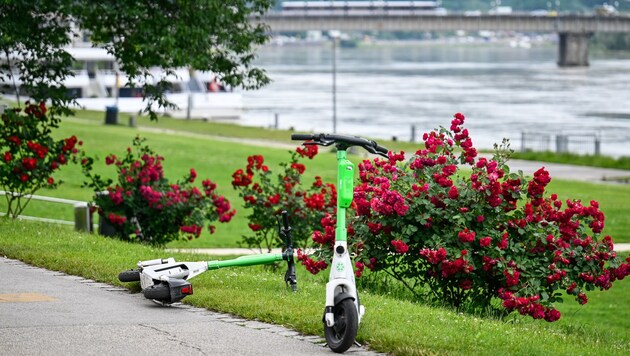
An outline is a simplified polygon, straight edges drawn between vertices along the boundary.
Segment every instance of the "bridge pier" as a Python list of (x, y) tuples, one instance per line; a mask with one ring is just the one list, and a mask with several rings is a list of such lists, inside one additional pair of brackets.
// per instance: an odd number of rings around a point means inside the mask
[(592, 34), (590, 33), (583, 33), (561, 32), (559, 34), (559, 41), (558, 64), (561, 67), (580, 67), (589, 66), (588, 55), (588, 41)]

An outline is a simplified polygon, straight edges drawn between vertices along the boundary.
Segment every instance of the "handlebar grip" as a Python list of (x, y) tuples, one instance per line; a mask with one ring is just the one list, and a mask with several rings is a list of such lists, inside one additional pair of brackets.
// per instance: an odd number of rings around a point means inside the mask
[(386, 148), (382, 146), (378, 145), (376, 145), (375, 149), (379, 152), (384, 154), (388, 154), (389, 150)]
[(292, 140), (301, 140), (303, 141), (310, 140), (314, 139), (314, 135), (310, 134), (292, 134), (291, 137)]

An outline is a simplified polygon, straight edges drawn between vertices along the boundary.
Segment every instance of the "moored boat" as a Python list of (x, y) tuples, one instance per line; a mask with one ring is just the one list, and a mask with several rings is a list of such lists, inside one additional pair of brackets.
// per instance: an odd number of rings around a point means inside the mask
[[(147, 102), (143, 98), (143, 92), (141, 87), (132, 85), (125, 73), (118, 71), (115, 57), (102, 48), (74, 46), (65, 49), (75, 60), (73, 67), (73, 75), (66, 78), (63, 83), (70, 97), (75, 98), (76, 102), (75, 109), (101, 110), (105, 111), (109, 107), (117, 107), (119, 112), (128, 113), (139, 113), (147, 107)], [(209, 120), (220, 119), (238, 119), (243, 113), (242, 94), (218, 82), (212, 73), (195, 71), (184, 68), (172, 69), (173, 74), (164, 78), (170, 83), (169, 89), (165, 94), (168, 101), (176, 105), (176, 109), (152, 107), (157, 113), (177, 118), (205, 119)], [(160, 69), (151, 69), (147, 80), (158, 80), (163, 73)], [(6, 83), (8, 88), (14, 86), (17, 91), (21, 84), (19, 76), (15, 75), (15, 82)], [(15, 91), (10, 91), (5, 92), (4, 98), (10, 100), (14, 98)]]

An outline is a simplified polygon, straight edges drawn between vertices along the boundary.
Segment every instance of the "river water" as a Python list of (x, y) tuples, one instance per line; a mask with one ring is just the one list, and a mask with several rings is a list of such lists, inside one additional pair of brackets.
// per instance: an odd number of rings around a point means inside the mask
[[(523, 133), (527, 133), (527, 148), (536, 140), (545, 138), (531, 147), (557, 149), (557, 136), (599, 136), (601, 153), (613, 156), (630, 155), (630, 59), (590, 58), (590, 68), (560, 68), (556, 66), (557, 47), (552, 44), (515, 49), (507, 45), (401, 45), (360, 46), (356, 48), (338, 48), (336, 58), (336, 133), (411, 140), (414, 131), (418, 141), (422, 133), (439, 126), (449, 126), (453, 113), (462, 112), (467, 118), (466, 124), (477, 148), (489, 148), (504, 138), (509, 138), (514, 149), (521, 149)], [(331, 44), (321, 45), (270, 46), (261, 49), (256, 63), (266, 70), (273, 82), (264, 88), (243, 93), (246, 111), (241, 120), (244, 125), (290, 127), (302, 132), (333, 132), (333, 114), (332, 55)], [(569, 150), (584, 153), (593, 153), (595, 145), (590, 137), (580, 144), (571, 143)]]

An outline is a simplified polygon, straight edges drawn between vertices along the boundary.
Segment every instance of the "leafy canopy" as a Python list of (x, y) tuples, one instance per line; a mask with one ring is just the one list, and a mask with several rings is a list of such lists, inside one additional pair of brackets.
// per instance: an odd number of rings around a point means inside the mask
[[(54, 106), (67, 107), (71, 99), (66, 96), (63, 80), (72, 75), (70, 68), (73, 59), (64, 49), (75, 38), (87, 32), (94, 46), (102, 47), (117, 58), (120, 69), (128, 75), (131, 82), (143, 87), (148, 104), (146, 110), (154, 118), (150, 105), (170, 106), (163, 95), (168, 86), (166, 76), (172, 73), (172, 68), (185, 67), (195, 70), (214, 72), (220, 80), (231, 86), (247, 89), (256, 89), (270, 82), (264, 71), (253, 66), (256, 46), (263, 44), (268, 38), (268, 27), (262, 23), (250, 24), (249, 19), (261, 17), (273, 4), (273, 0), (200, 0), (196, 1), (176, 0), (153, 0), (135, 1), (41, 0), (19, 1), (1, 0), (0, 5), (0, 81), (15, 87), (21, 83), (21, 94), (37, 100), (51, 100)], [(162, 68), (160, 77), (147, 81), (152, 67)]]

